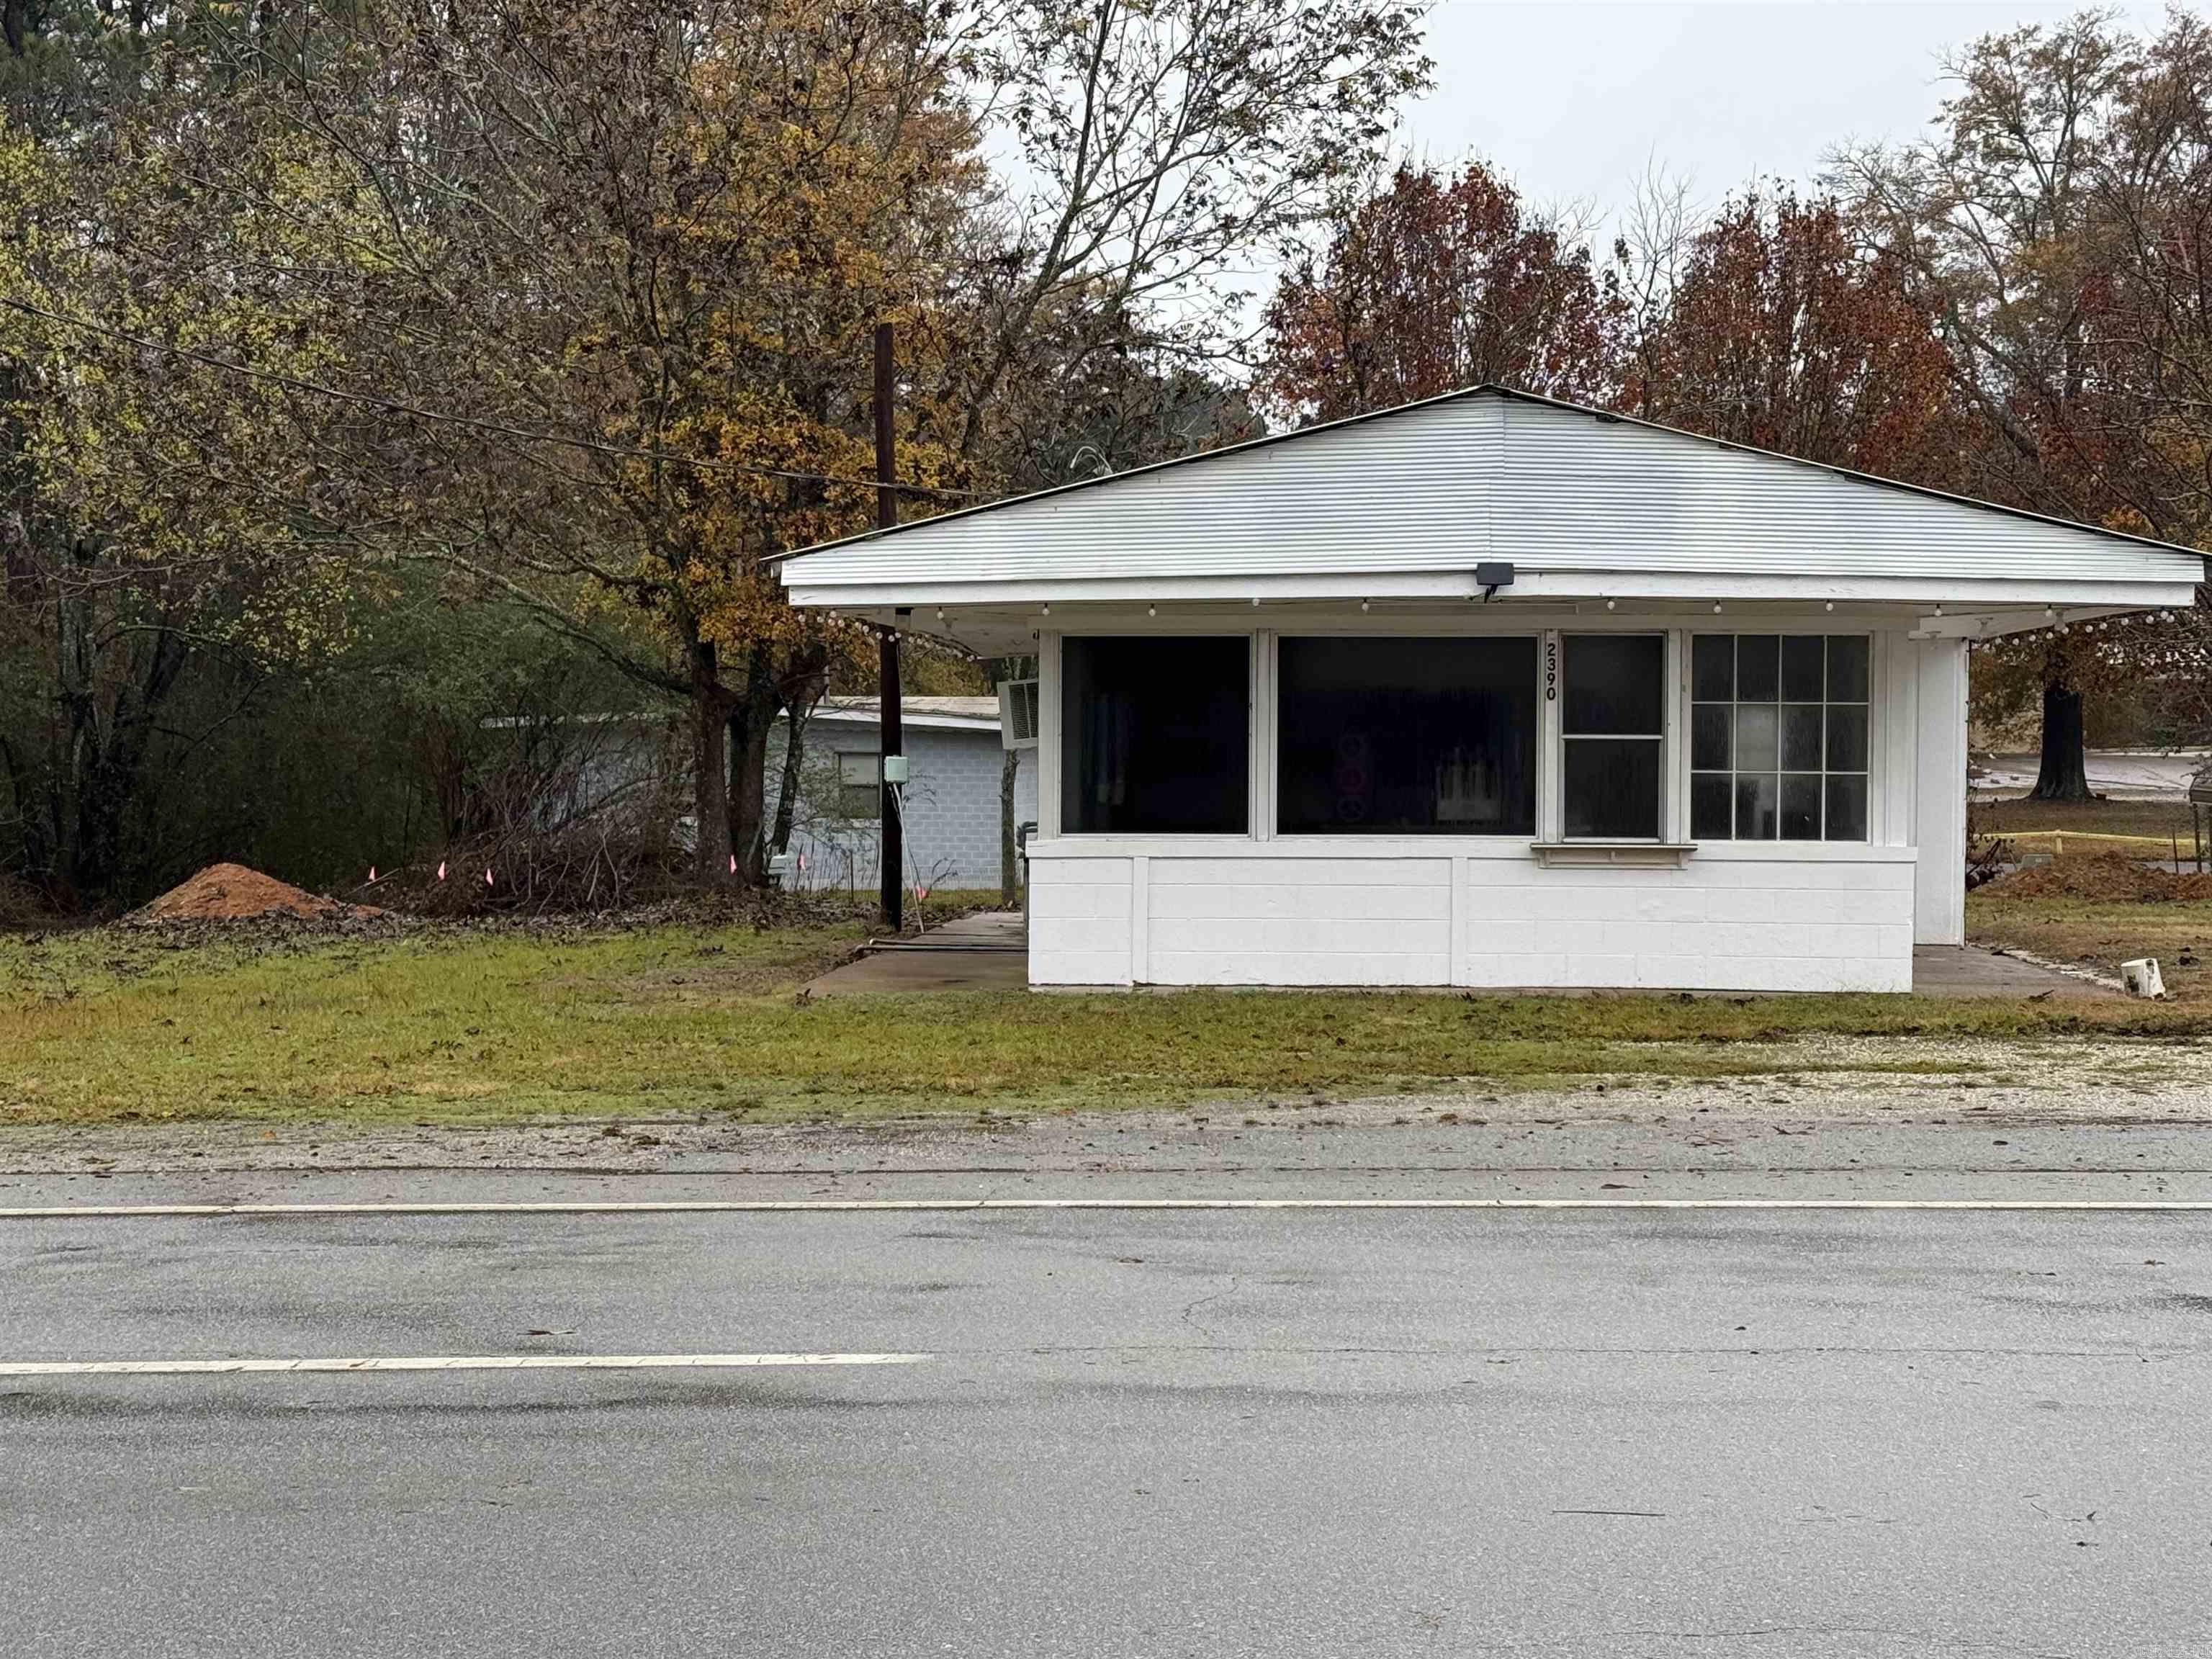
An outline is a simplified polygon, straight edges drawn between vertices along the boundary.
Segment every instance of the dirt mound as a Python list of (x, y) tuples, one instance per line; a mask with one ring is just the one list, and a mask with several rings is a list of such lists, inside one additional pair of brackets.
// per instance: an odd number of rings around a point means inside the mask
[(2156, 903), (2212, 901), (2212, 874), (2181, 874), (2136, 861), (2116, 851), (2068, 856), (2015, 872), (1989, 885), (1984, 890), (1996, 897), (2063, 897), (2107, 902)]
[(375, 908), (352, 905), (307, 891), (234, 862), (210, 866), (136, 912), (135, 919), (151, 921), (232, 921), (276, 916), (314, 920), (336, 920), (381, 915)]

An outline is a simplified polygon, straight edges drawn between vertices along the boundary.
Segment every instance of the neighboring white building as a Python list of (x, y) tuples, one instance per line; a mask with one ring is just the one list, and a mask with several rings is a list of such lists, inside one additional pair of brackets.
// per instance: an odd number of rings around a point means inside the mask
[[(1037, 823), (1036, 750), (1005, 749), (996, 697), (910, 696), (902, 700), (903, 750), (909, 761), (909, 779), (903, 790), (908, 885), (996, 890), (1000, 887), (1004, 766), (1009, 752), (1016, 757), (1014, 814), (1017, 826)], [(878, 882), (880, 817), (879, 714), (876, 698), (831, 698), (818, 705), (804, 727), (800, 794), (789, 847), (796, 865), (786, 882), (793, 887), (872, 889)], [(780, 722), (771, 740), (767, 767), (768, 814), (772, 823), (781, 784), (787, 726)]]
[(1031, 844), (1030, 975), (1035, 984), (1398, 984), (1904, 991), (1916, 943), (1962, 943), (1967, 641), (2046, 624), (2192, 602), (2205, 562), (2189, 550), (1978, 503), (1491, 386), (858, 537), (790, 558), (781, 568), (793, 602), (1040, 659), (1040, 838)]

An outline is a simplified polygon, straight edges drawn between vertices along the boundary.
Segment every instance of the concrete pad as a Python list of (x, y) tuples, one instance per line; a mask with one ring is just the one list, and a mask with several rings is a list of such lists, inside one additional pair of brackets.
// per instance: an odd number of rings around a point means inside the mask
[(810, 981), (802, 994), (814, 995), (858, 994), (967, 989), (1018, 989), (1026, 988), (1028, 978), (1025, 918), (1017, 912), (983, 912), (949, 921), (910, 939), (871, 942), (860, 957)]
[[(971, 989), (1018, 989), (1028, 986), (1025, 919), (1017, 913), (988, 912), (952, 920), (908, 939), (871, 945), (864, 955), (809, 982), (805, 990), (817, 995)], [(2111, 998), (2123, 994), (2096, 981), (1978, 946), (1918, 945), (1914, 951), (1913, 992), (1923, 995), (2019, 998), (2047, 994), (2071, 998)]]
[(2072, 998), (2112, 998), (2124, 994), (2095, 981), (1977, 945), (1951, 946), (1923, 945), (1915, 946), (1912, 991), (1917, 994), (1964, 997), (2019, 998), (2048, 994)]

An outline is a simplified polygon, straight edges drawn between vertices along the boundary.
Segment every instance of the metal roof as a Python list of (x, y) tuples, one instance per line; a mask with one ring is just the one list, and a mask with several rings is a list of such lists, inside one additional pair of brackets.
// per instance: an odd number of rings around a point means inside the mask
[(792, 556), (782, 563), (783, 580), (817, 603), (836, 603), (833, 589), (950, 582), (1005, 585), (1096, 579), (1465, 571), (1479, 560), (1508, 560), (1529, 571), (2195, 583), (2205, 576), (2203, 557), (2188, 549), (1936, 492), (1497, 386), (1484, 386), (869, 533)]
[[(903, 696), (901, 699), (902, 720), (905, 725), (934, 729), (987, 731), (994, 734), (1000, 730), (1000, 707), (996, 696)], [(824, 698), (810, 715), (811, 721), (862, 725), (873, 729), (880, 721), (880, 699), (872, 696)]]

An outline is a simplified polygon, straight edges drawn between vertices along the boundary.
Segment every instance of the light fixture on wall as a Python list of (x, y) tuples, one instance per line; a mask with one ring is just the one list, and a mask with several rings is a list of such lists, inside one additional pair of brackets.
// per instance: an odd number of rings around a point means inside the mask
[(1605, 608), (1609, 613), (1616, 610), (1616, 602), (1611, 599), (1607, 599), (1605, 602)]
[(1156, 617), (1158, 614), (1157, 605), (1148, 605), (1147, 611), (1148, 617)]
[(1368, 613), (1370, 609), (1370, 601), (1364, 598), (1360, 603), (1360, 608), (1363, 614)]
[(1261, 602), (1260, 598), (1255, 595), (1251, 598), (1250, 604), (1253, 608), (1259, 608)]
[(1045, 604), (1041, 608), (1041, 615), (1047, 617), (1051, 615), (1049, 604)]
[(1824, 610), (1827, 612), (1832, 613), (1835, 608), (1834, 601), (1831, 599), (1825, 602)]
[(1717, 615), (1722, 614), (1723, 607), (1722, 602), (1715, 601), (1712, 605), (1712, 613)]
[(1944, 608), (1941, 604), (1937, 604), (1934, 608), (1933, 615), (1939, 619), (1944, 616)]
[(936, 613), (937, 621), (941, 627), (946, 621), (946, 611), (942, 607), (938, 607)]

